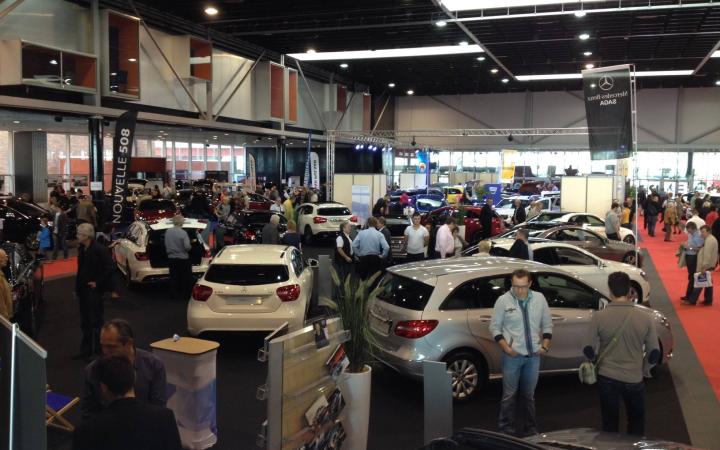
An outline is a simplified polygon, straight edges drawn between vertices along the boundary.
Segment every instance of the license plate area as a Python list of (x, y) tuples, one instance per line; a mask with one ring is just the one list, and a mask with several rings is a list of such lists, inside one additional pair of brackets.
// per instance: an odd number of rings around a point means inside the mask
[(222, 295), (221, 298), (225, 301), (227, 305), (238, 306), (262, 306), (264, 302), (263, 297), (255, 296), (228, 295)]
[(382, 319), (376, 316), (371, 314), (370, 319), (370, 326), (372, 330), (384, 336), (389, 336), (392, 330), (392, 321)]

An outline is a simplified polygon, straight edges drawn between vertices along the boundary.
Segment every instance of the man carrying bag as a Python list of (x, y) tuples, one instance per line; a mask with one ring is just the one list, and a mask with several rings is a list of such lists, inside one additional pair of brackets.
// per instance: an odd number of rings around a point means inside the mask
[[(600, 396), (603, 431), (615, 433), (619, 432), (619, 418), (620, 398), (625, 402), (628, 421), (627, 434), (644, 435), (645, 397), (643, 379), (643, 364), (646, 354), (650, 364), (657, 364), (660, 358), (659, 344), (652, 317), (635, 311), (636, 305), (627, 299), (631, 287), (629, 276), (623, 272), (613, 272), (608, 279), (612, 300), (607, 307), (593, 315), (588, 332), (583, 344), (583, 353), (590, 360), (594, 360), (599, 349), (600, 356), (597, 362), (597, 380)], [(580, 372), (582, 382), (592, 384), (592, 376), (582, 377), (592, 372), (588, 363), (583, 363)]]
[(710, 227), (703, 225), (700, 230), (701, 235), (704, 239), (704, 246), (699, 250), (697, 258), (697, 267), (694, 276), (694, 288), (688, 300), (689, 304), (693, 305), (697, 304), (701, 290), (704, 290), (704, 301), (699, 304), (711, 307), (713, 299), (712, 271), (714, 271), (718, 261), (718, 243), (715, 237), (712, 235)]

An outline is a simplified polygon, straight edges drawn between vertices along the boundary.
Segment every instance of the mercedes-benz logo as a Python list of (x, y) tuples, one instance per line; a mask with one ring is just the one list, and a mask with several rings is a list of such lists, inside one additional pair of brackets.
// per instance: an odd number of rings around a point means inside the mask
[(614, 81), (612, 77), (607, 75), (603, 75), (599, 80), (598, 84), (600, 88), (601, 89), (605, 91), (612, 89), (614, 85)]

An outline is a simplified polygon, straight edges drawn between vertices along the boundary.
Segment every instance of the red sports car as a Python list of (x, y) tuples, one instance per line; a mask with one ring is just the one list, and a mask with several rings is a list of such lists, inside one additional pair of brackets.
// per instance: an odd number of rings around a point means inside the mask
[(151, 223), (158, 221), (165, 218), (171, 218), (177, 214), (177, 207), (173, 201), (164, 199), (147, 199), (141, 201), (134, 211), (135, 219)]
[(261, 195), (256, 193), (249, 192), (245, 194), (248, 196), (249, 204), (249, 209), (254, 210), (269, 210), (273, 203), (273, 202)]
[[(481, 207), (471, 207), (464, 207), (466, 213), (464, 221), (465, 229), (465, 239), (468, 243), (473, 244), (479, 242), (482, 238), (482, 226), (480, 222), (480, 217)], [(435, 210), (423, 216), (421, 223), (425, 225), (429, 223), (431, 219), (442, 215), (447, 217), (451, 214), (453, 218), (457, 216), (457, 208), (453, 206), (447, 206)], [(502, 233), (505, 229), (502, 218), (493, 211), (491, 236), (495, 236)]]

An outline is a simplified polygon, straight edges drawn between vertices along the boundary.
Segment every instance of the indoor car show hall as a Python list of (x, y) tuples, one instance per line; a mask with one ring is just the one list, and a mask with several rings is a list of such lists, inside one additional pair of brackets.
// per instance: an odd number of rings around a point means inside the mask
[(629, 449), (720, 450), (720, 359), (716, 355), (720, 306), (714, 300), (720, 254), (720, 3), (700, 0), (408, 0), (398, 1), (76, 0), (0, 0), (0, 450), (492, 450)]

